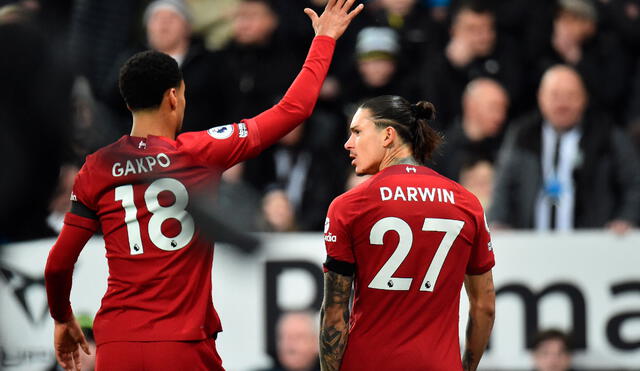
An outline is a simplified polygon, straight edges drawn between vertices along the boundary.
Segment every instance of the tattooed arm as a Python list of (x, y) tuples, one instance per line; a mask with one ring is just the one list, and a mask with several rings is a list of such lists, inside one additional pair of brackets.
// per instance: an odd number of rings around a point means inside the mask
[(495, 315), (495, 292), (491, 270), (481, 275), (467, 275), (464, 282), (470, 305), (469, 318), (467, 323), (465, 349), (462, 362), (464, 371), (475, 371), (480, 361), (480, 359), (488, 343), (489, 337), (493, 326)]
[(350, 310), (349, 312), (349, 302), (352, 290), (352, 285), (353, 277), (339, 274), (328, 270), (324, 275), (324, 299), (321, 311), (320, 348), (321, 371), (330, 371), (339, 370), (348, 339)]

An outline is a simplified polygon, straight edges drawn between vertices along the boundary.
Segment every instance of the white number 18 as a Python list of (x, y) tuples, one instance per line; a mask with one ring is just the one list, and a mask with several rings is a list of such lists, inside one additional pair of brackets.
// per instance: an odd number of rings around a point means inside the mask
[[(151, 183), (145, 192), (144, 197), (147, 209), (152, 214), (148, 224), (149, 237), (155, 246), (166, 251), (173, 251), (185, 247), (192, 240), (195, 230), (194, 219), (186, 210), (189, 200), (189, 196), (186, 187), (178, 180), (171, 178), (160, 178)], [(125, 223), (129, 240), (131, 256), (144, 253), (142, 242), (140, 225), (137, 219), (137, 210), (134, 200), (133, 184), (119, 186), (115, 190), (115, 201), (122, 201), (122, 206), (125, 211)], [(163, 234), (161, 229), (162, 223), (169, 219), (176, 219), (182, 227), (180, 233), (174, 237), (168, 237)], [(158, 197), (162, 191), (169, 191), (175, 196), (175, 202), (169, 206), (161, 206)]]

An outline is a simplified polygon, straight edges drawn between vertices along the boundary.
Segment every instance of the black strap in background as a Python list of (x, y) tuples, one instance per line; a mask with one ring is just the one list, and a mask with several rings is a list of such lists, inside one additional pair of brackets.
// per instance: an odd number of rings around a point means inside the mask
[(72, 201), (71, 210), (69, 211), (73, 214), (83, 217), (95, 220), (99, 219), (98, 218), (96, 212), (90, 209), (85, 205), (82, 203), (78, 201)]
[(352, 276), (355, 272), (355, 264), (338, 260), (331, 257), (332, 256), (327, 256), (324, 266), (329, 270), (336, 273), (346, 276)]
[[(562, 137), (562, 135), (558, 133), (556, 136), (556, 141), (554, 151), (553, 164), (553, 171), (556, 183), (558, 181), (558, 171), (560, 156), (560, 148)], [(557, 205), (559, 201), (558, 199), (552, 201), (550, 209), (550, 229), (554, 231), (557, 227)]]

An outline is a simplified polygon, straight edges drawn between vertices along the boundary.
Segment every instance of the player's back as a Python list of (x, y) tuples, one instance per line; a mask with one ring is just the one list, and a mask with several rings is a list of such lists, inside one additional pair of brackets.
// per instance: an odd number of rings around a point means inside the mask
[[(489, 269), (493, 263), (490, 244), (482, 210), (476, 198), (456, 183), (425, 167), (406, 165), (396, 165), (385, 169), (358, 187), (335, 200), (330, 213), (327, 241), (349, 238), (356, 272), (354, 283), (355, 291), (349, 338), (342, 365), (344, 370), (378, 369), (391, 370), (460, 370), (461, 366), (458, 332), (458, 318), (460, 293), (465, 273), (480, 273)], [(331, 234), (334, 220), (345, 229)]]
[[(247, 138), (245, 124), (241, 123), (217, 128), (204, 132), (182, 134), (176, 141), (151, 135), (147, 139), (127, 136), (89, 156), (74, 185), (74, 196), (97, 214), (104, 237), (109, 268), (108, 288), (94, 324), (97, 343), (113, 341), (195, 340), (208, 338), (222, 329), (212, 303), (211, 276), (213, 244), (201, 235), (187, 206), (201, 193), (211, 195), (222, 171), (252, 151), (251, 138)], [(230, 139), (235, 127), (245, 130)], [(232, 133), (223, 133), (224, 128)]]

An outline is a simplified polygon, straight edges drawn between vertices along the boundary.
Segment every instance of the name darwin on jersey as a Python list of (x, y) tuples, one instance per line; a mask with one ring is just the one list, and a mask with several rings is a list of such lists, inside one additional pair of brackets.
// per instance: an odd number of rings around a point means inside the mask
[(154, 166), (158, 165), (164, 168), (170, 166), (171, 162), (169, 156), (164, 153), (160, 153), (155, 156), (147, 156), (136, 158), (122, 162), (114, 162), (112, 169), (112, 175), (115, 177), (126, 176), (130, 174), (134, 174), (147, 173), (153, 171)]
[(381, 201), (388, 201), (390, 200), (399, 201), (427, 202), (425, 201), (435, 202), (433, 201), (455, 204), (455, 199), (453, 191), (445, 189), (439, 188), (415, 187), (403, 187), (397, 186), (394, 190), (389, 187), (379, 187), (380, 193)]

